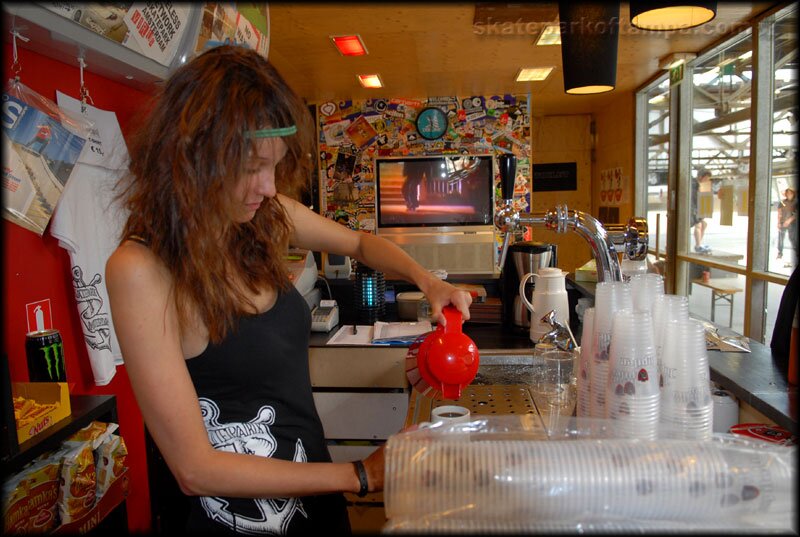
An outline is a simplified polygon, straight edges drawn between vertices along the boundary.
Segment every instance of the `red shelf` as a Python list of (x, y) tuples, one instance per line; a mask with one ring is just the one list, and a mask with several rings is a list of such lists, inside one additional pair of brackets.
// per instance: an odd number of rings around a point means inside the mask
[(51, 533), (55, 534), (82, 534), (87, 533), (97, 527), (100, 522), (104, 519), (127, 498), (129, 486), (128, 470), (126, 469), (110, 486), (106, 492), (93, 508), (84, 516), (79, 519), (66, 524), (62, 524)]

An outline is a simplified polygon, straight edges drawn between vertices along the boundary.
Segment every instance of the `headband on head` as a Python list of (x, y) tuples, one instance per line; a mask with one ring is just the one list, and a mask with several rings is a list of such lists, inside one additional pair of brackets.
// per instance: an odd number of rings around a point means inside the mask
[(245, 137), (250, 138), (266, 138), (287, 136), (295, 134), (298, 128), (294, 125), (280, 128), (268, 128), (245, 132)]

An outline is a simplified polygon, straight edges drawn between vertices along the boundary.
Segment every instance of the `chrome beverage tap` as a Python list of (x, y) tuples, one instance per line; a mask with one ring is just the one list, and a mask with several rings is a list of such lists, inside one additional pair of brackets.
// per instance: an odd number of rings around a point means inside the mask
[(500, 267), (504, 266), (505, 258), (514, 230), (523, 226), (542, 227), (560, 233), (574, 231), (589, 243), (597, 264), (598, 281), (622, 281), (622, 277), (617, 247), (621, 248), (624, 255), (633, 260), (642, 260), (646, 258), (648, 243), (648, 231), (646, 219), (639, 217), (633, 217), (625, 224), (608, 224), (604, 227), (597, 219), (581, 211), (569, 210), (566, 205), (558, 205), (552, 210), (541, 213), (521, 213), (514, 208), (512, 202), (516, 170), (516, 156), (512, 154), (504, 154), (499, 157), (499, 167), (501, 179), (501, 194), (504, 200), (503, 205), (496, 213), (494, 221), (497, 229), (505, 234), (501, 251)]

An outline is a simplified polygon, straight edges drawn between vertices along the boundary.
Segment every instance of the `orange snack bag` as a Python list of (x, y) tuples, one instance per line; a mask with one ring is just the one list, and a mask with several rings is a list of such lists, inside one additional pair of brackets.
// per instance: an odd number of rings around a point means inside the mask
[(82, 442), (65, 442), (65, 451), (63, 460), (58, 505), (62, 524), (72, 522), (87, 514), (95, 505), (96, 470), (92, 446), (90, 441)]
[(110, 486), (123, 472), (125, 459), (128, 452), (124, 441), (122, 437), (117, 435), (110, 435), (106, 439), (95, 452), (96, 456), (97, 496), (98, 500), (103, 496)]
[(30, 526), (30, 518), (29, 514), (30, 510), (28, 500), (28, 485), (24, 469), (18, 473), (11, 476), (3, 482), (2, 493), (3, 531), (5, 535), (20, 533), (28, 533)]
[(44, 455), (35, 460), (31, 465), (26, 468), (26, 474), (29, 489), (28, 496), (30, 524), (29, 532), (34, 533), (50, 533), (59, 523), (58, 499), (60, 483), (62, 452), (53, 452)]

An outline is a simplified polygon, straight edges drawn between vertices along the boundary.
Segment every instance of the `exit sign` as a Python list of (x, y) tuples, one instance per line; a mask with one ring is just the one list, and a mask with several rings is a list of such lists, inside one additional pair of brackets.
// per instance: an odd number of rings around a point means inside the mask
[(684, 64), (680, 62), (680, 64), (670, 69), (670, 86), (674, 86), (678, 84), (683, 80), (684, 74)]

